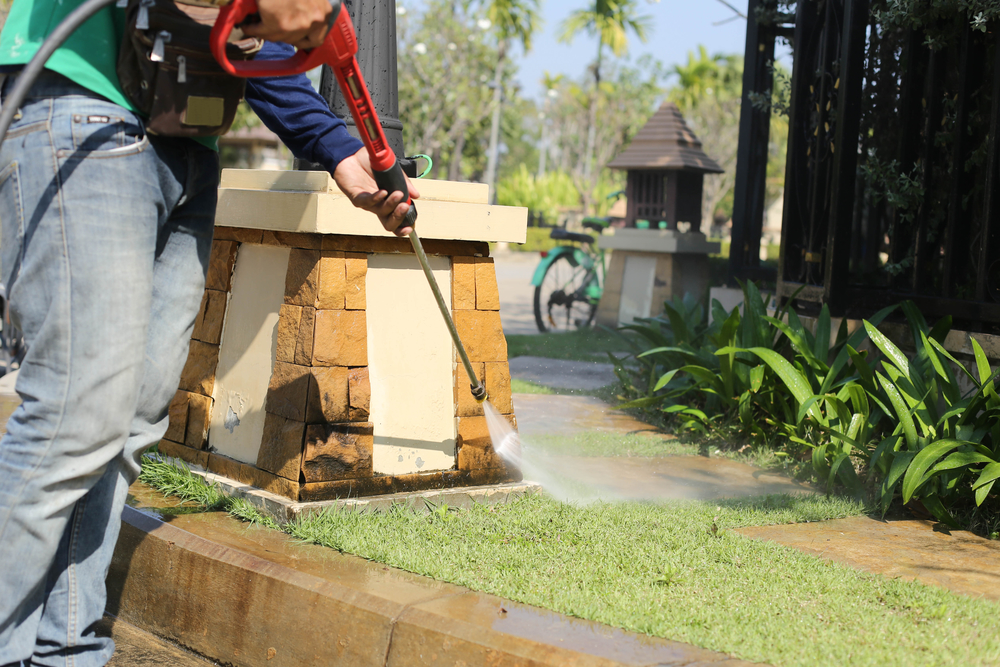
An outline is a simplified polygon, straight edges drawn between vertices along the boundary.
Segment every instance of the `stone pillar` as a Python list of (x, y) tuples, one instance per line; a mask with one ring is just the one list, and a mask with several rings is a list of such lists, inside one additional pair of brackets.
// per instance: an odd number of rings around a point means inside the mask
[[(354, 208), (326, 173), (225, 170), (205, 294), (190, 345), (190, 352), (160, 451), (203, 467), (212, 472), (300, 502), (520, 481), (518, 467), (501, 459), (493, 448), (482, 407), (472, 399), (468, 380), (410, 243), (384, 232), (373, 215)], [(486, 185), (426, 180), (420, 185), (426, 198), (421, 215), (425, 251), (473, 365), (499, 413), (516, 427), (495, 270), (487, 242), (524, 242), (527, 209), (487, 205)]]

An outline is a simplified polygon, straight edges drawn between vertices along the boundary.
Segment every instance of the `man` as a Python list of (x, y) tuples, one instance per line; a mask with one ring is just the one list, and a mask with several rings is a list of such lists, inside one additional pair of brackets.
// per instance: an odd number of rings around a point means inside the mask
[[(29, 345), (16, 384), (23, 403), (9, 420), (0, 453), (0, 665), (99, 666), (110, 660), (114, 643), (93, 633), (105, 605), (104, 581), (117, 536), (127, 487), (137, 477), (139, 455), (162, 436), (202, 295), (212, 237), (218, 173), (218, 153), (196, 140), (150, 136), (119, 87), (114, 67), (123, 24), (122, 9), (108, 8), (86, 23), (55, 55), (20, 109), (0, 153), (0, 280), (7, 285), (12, 311)], [(405, 234), (399, 227), (409, 205), (376, 189), (366, 154), (301, 77), (250, 82), (246, 98), (298, 156), (323, 164), (355, 205), (375, 213), (386, 229)], [(0, 66), (9, 74), (3, 92), (49, 31), (80, 2), (72, 0), (15, 0), (0, 40)], [(308, 48), (322, 43), (329, 6), (325, 0), (259, 0), (262, 22), (247, 33)], [(285, 57), (280, 47), (268, 44), (260, 57)]]

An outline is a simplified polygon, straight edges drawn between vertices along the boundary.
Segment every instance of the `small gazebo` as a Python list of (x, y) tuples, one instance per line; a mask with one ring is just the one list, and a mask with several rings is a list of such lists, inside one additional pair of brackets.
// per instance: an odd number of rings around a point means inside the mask
[[(700, 229), (704, 174), (721, 173), (723, 169), (702, 151), (702, 144), (688, 126), (676, 105), (666, 101), (637, 134), (629, 147), (608, 165), (613, 168), (628, 170), (626, 227), (599, 238), (599, 248), (612, 251), (603, 294), (596, 315), (597, 323), (608, 326), (631, 323), (635, 318), (655, 316), (661, 312), (664, 301), (690, 293), (697, 297), (707, 294), (710, 278), (708, 254), (720, 252), (720, 243), (708, 241)], [(691, 228), (682, 234), (677, 227), (679, 222), (691, 223)]]
[(671, 102), (665, 102), (636, 135), (626, 150), (609, 163), (609, 168), (627, 170), (627, 198), (626, 227), (637, 227), (637, 221), (644, 220), (655, 230), (662, 221), (667, 229), (677, 229), (677, 222), (689, 222), (696, 232), (700, 226), (704, 175), (710, 173), (723, 173), (723, 169), (703, 152), (701, 142), (687, 124), (677, 105)]

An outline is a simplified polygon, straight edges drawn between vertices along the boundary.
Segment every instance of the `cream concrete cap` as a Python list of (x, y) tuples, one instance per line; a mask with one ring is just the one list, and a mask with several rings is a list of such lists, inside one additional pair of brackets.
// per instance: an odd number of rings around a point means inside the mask
[[(383, 229), (374, 215), (354, 207), (327, 172), (247, 170), (227, 169), (222, 173), (216, 219), (216, 225), (276, 231), (388, 237), (394, 236)], [(524, 243), (526, 238), (527, 208), (488, 205), (488, 185), (421, 179), (416, 183), (422, 197), (416, 202), (419, 211), (418, 228), (423, 239), (436, 239)]]

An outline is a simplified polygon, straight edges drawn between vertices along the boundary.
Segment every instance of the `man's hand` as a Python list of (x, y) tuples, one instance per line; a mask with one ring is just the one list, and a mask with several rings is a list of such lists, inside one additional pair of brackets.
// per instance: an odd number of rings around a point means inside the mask
[(327, 32), (327, 19), (332, 9), (329, 0), (258, 0), (257, 5), (262, 22), (244, 27), (243, 31), (246, 35), (266, 40), (288, 43), (300, 49), (316, 48), (322, 44)]
[[(375, 213), (379, 218), (384, 228), (403, 238), (411, 231), (411, 227), (399, 228), (409, 208), (409, 204), (403, 203), (404, 195), (400, 191), (389, 195), (383, 190), (379, 190), (373, 177), (367, 150), (363, 148), (354, 155), (340, 162), (333, 175), (338, 186), (348, 197), (356, 207)], [(419, 193), (407, 177), (407, 185), (412, 199), (419, 199)]]

